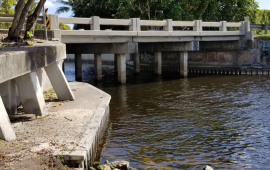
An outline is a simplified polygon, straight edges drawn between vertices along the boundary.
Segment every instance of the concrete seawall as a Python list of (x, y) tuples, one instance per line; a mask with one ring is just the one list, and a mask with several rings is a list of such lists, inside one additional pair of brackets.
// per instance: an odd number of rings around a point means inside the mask
[[(65, 164), (68, 164), (74, 167), (77, 167), (89, 169), (92, 166), (97, 153), (98, 146), (101, 139), (105, 130), (106, 130), (108, 126), (109, 112), (109, 105), (111, 98), (111, 96), (97, 88), (93, 86), (86, 83), (76, 82), (69, 83), (73, 89), (80, 88), (78, 89), (82, 90), (81, 94), (85, 94), (90, 93), (95, 97), (91, 99), (88, 99), (88, 102), (94, 102), (93, 100), (101, 100), (97, 104), (95, 109), (93, 110), (93, 114), (89, 122), (87, 123), (82, 136), (80, 138), (78, 145), (73, 151), (55, 151), (54, 154), (55, 156), (60, 155), (64, 156)], [(85, 100), (87, 97), (80, 95), (76, 96), (76, 91), (75, 94), (76, 100), (81, 100), (81, 99)], [(81, 107), (82, 103), (75, 102), (72, 106)]]

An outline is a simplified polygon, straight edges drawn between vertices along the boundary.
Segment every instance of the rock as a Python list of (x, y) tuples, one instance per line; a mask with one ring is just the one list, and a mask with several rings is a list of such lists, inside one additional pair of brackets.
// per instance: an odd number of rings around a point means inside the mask
[(112, 170), (119, 170), (121, 169), (115, 168)]
[(100, 170), (111, 170), (110, 166), (106, 165), (100, 165), (100, 167), (99, 165), (97, 169)]
[(91, 167), (90, 166), (90, 170), (97, 170), (95, 168)]
[(215, 170), (210, 166), (206, 165), (205, 169), (204, 167), (203, 170)]
[(107, 160), (103, 162), (105, 163), (103, 164), (108, 164), (110, 162)]
[(129, 162), (127, 161), (117, 161), (109, 163), (106, 165), (110, 166), (111, 169), (113, 169), (117, 168), (121, 170), (128, 170), (129, 164)]

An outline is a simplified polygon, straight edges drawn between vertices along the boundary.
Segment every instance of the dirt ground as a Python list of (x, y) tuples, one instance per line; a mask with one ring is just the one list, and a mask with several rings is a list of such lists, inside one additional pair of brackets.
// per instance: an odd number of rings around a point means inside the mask
[[(7, 142), (0, 140), (0, 170), (4, 169), (25, 170), (48, 170), (73, 169), (67, 167), (62, 164), (64, 158), (60, 156), (54, 157), (53, 155), (54, 151), (73, 151), (77, 149), (81, 149), (78, 144), (94, 114), (93, 114), (100, 103), (103, 97), (100, 93), (90, 89), (86, 84), (82, 83), (72, 82), (70, 86), (75, 96), (76, 101), (57, 101), (54, 91), (44, 91), (44, 96), (46, 101), (47, 115), (42, 116), (27, 120), (16, 120), (11, 123), (16, 135), (17, 139), (13, 141)], [(19, 106), (17, 110), (19, 114), (24, 114), (23, 106)]]
[(35, 153), (30, 150), (32, 144), (31, 143), (18, 140), (10, 142), (0, 141), (0, 169), (3, 170), (11, 170), (9, 169), (18, 170), (64, 170), (62, 169), (70, 170), (74, 168), (65, 167), (62, 163), (61, 157), (56, 157), (52, 156), (52, 151), (48, 149), (46, 151), (45, 149)]

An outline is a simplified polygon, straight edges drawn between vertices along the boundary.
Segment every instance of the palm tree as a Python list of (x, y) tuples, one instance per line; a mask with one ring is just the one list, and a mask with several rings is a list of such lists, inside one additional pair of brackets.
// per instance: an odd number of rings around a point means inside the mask
[(62, 4), (66, 6), (62, 6), (57, 9), (55, 13), (58, 14), (71, 11), (73, 4), (73, 0), (66, 0), (68, 1), (64, 0), (57, 0), (57, 2)]

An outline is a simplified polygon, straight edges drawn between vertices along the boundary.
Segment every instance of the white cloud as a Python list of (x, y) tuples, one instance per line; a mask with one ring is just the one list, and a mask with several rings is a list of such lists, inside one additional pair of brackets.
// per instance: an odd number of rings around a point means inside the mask
[(47, 0), (45, 4), (45, 8), (55, 8), (56, 7), (55, 2), (52, 2), (52, 0)]

